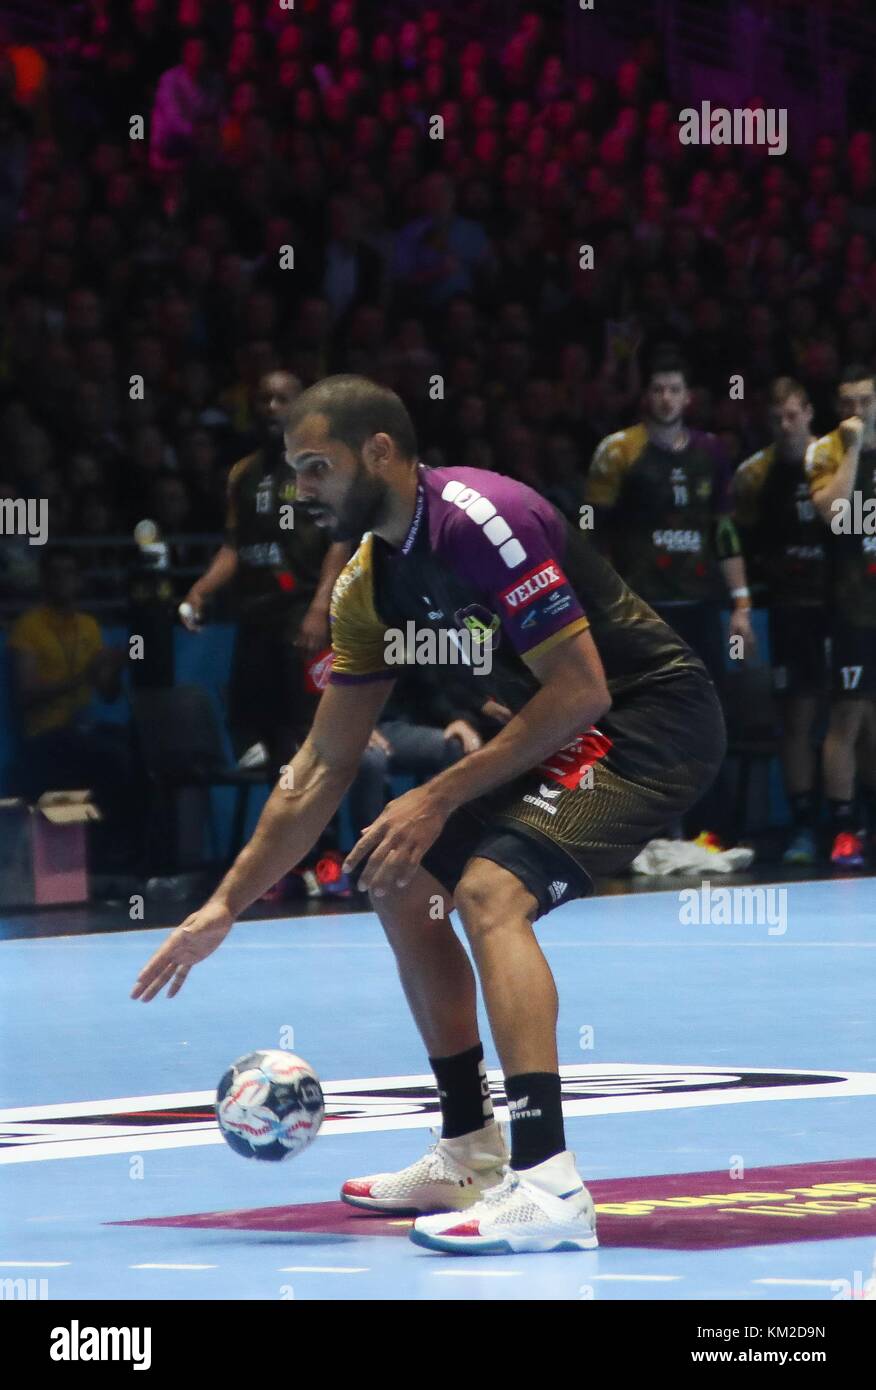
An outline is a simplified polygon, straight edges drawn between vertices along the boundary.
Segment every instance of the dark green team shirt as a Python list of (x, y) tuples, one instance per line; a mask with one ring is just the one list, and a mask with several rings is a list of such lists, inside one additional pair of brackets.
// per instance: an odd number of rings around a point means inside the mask
[(641, 424), (605, 437), (597, 449), (585, 482), (584, 499), (610, 518), (611, 555), (618, 571), (634, 591), (651, 604), (719, 602), (727, 598), (714, 541), (716, 526), (729, 516), (729, 467), (716, 437), (692, 430), (686, 449), (675, 452), (660, 448), (650, 440), (646, 426)]
[(812, 503), (804, 459), (784, 460), (771, 445), (741, 463), (732, 480), (734, 513), (745, 540), (746, 561), (750, 560), (754, 575), (765, 584), (770, 603), (777, 606), (822, 607), (826, 597), (827, 569), (825, 528)]
[(225, 541), (236, 550), (239, 559), (236, 580), (237, 613), (242, 622), (273, 622), (286, 613), (297, 613), (311, 601), (317, 587), (329, 541), (324, 531), (317, 527), (295, 503), (297, 493), (294, 472), (280, 460), (272, 468), (261, 449), (236, 463), (229, 473)]

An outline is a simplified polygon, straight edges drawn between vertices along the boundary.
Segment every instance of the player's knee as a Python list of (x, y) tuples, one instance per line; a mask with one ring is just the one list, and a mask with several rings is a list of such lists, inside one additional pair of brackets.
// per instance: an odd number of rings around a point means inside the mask
[(489, 860), (479, 859), (473, 861), (466, 869), (456, 889), (454, 901), (467, 935), (472, 941), (498, 929), (506, 929), (530, 923), (537, 912), (538, 905), (534, 897), (518, 878), (508, 870)]
[(431, 879), (424, 883), (416, 879), (405, 888), (392, 887), (385, 889), (379, 897), (369, 891), (369, 901), (379, 920), (390, 943), (413, 934), (421, 934), (425, 926), (432, 922), (444, 922), (449, 918), (453, 905), (448, 895)]

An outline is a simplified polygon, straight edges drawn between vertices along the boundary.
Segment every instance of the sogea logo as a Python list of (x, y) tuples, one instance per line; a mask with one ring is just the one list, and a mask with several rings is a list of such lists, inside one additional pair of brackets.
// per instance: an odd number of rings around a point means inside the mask
[(536, 598), (563, 584), (566, 579), (556, 563), (548, 562), (531, 571), (516, 585), (503, 592), (500, 596), (501, 600), (512, 613), (525, 607)]

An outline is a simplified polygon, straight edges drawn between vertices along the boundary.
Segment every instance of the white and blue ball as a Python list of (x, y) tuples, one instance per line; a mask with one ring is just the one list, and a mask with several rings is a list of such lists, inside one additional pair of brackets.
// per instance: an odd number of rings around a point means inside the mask
[(278, 1049), (255, 1051), (237, 1060), (222, 1077), (217, 1090), (216, 1110), (220, 1131), (231, 1148), (241, 1156), (267, 1161), (279, 1161), (300, 1153), (315, 1139), (324, 1118), (324, 1097), (319, 1079), (307, 1062), (292, 1053)]

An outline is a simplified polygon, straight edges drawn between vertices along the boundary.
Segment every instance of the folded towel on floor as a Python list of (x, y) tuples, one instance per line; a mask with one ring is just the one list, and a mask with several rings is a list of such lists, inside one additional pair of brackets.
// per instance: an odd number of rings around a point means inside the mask
[(748, 868), (754, 859), (754, 849), (741, 847), (724, 850), (711, 850), (700, 844), (684, 840), (656, 839), (649, 842), (631, 864), (633, 872), (645, 875), (666, 875), (676, 873), (698, 873), (704, 870), (715, 873), (731, 873)]

